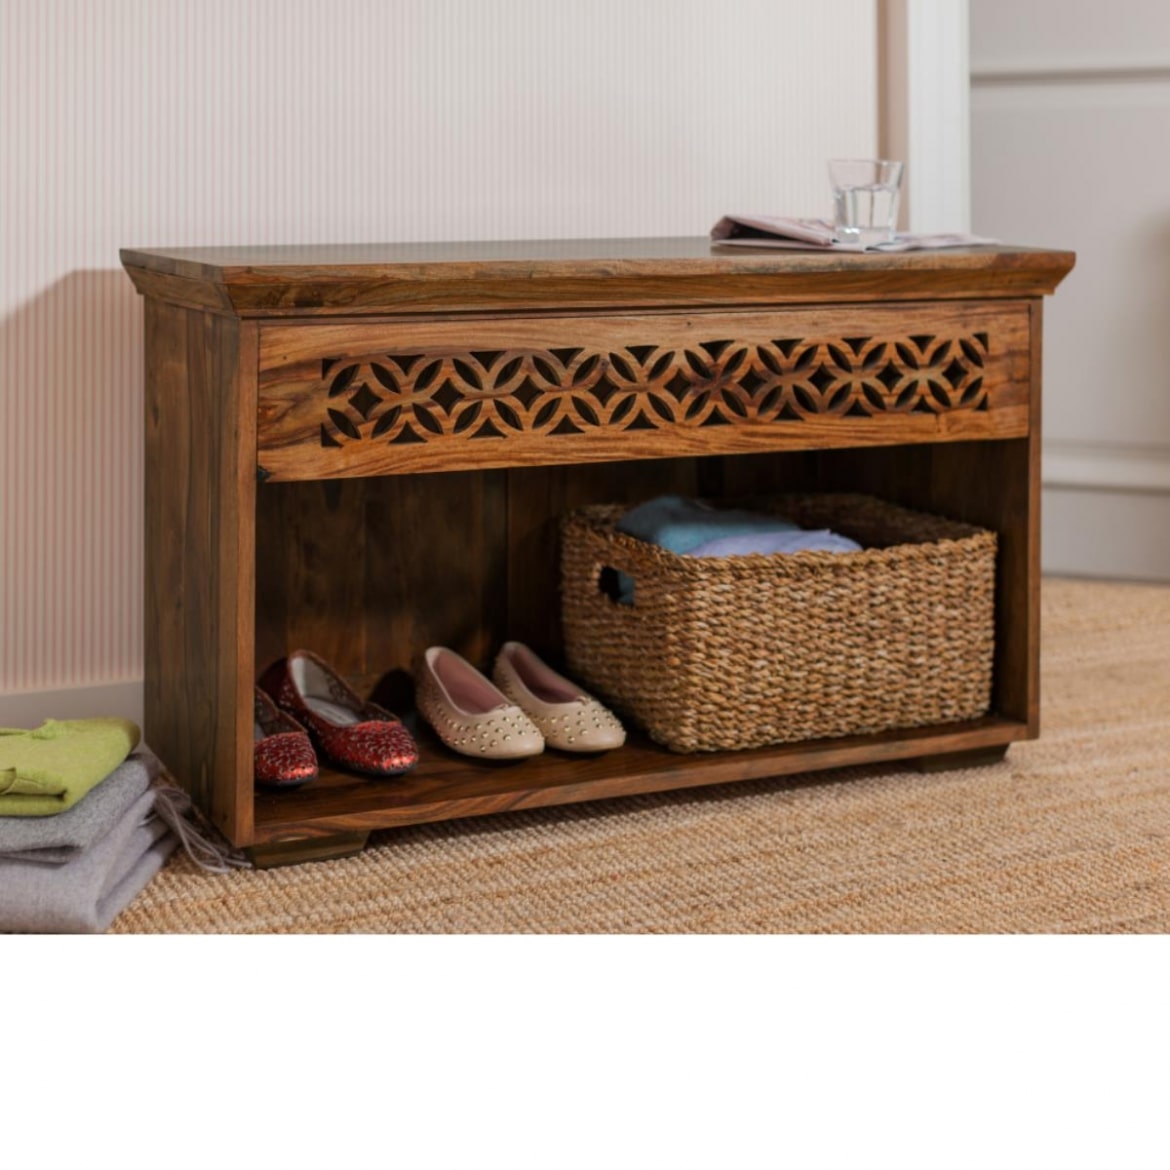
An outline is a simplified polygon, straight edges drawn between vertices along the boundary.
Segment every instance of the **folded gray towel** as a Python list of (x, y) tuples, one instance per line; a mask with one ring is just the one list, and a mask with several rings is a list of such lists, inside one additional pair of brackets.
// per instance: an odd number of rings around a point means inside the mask
[(104, 836), (119, 822), (129, 807), (145, 793), (160, 771), (159, 761), (150, 750), (140, 746), (104, 780), (69, 809), (55, 815), (39, 817), (0, 817), (0, 860), (22, 860), (58, 865), (69, 861)]
[(164, 820), (154, 812), (158, 791), (150, 788), (129, 806), (114, 826), (103, 836), (62, 864), (0, 859), (0, 931), (48, 933), (102, 933), (160, 869), (179, 842)]

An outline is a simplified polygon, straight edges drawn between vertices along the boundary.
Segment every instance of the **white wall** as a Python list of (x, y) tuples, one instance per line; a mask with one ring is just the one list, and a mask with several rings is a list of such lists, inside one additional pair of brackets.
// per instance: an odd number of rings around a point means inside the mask
[(0, 642), (0, 724), (93, 711), (104, 703), (135, 715), (141, 664), (142, 496), (140, 306), (116, 259), (118, 247), (297, 242), (704, 234), (719, 215), (734, 209), (827, 215), (826, 158), (873, 155), (876, 145), (875, 0), (588, 0), (0, 0)]
[(1156, 0), (971, 0), (973, 228), (977, 231), (1022, 243), (1071, 248), (1078, 252), (1077, 267), (1046, 306), (1044, 390), (1044, 565), (1049, 571), (1170, 580), (1170, 331), (1170, 58), (1170, 4)]

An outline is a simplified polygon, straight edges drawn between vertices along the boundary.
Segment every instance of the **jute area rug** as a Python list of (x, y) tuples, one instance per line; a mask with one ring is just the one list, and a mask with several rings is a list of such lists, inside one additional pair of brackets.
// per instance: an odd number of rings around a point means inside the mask
[(1043, 586), (1043, 727), (1041, 740), (1013, 746), (1002, 765), (925, 775), (892, 767), (857, 769), (525, 813), (375, 835), (363, 855), (339, 861), (209, 877), (177, 857), (118, 919), (113, 932), (319, 933), (336, 932), (1161, 932), (1170, 929), (1170, 588), (1049, 580)]

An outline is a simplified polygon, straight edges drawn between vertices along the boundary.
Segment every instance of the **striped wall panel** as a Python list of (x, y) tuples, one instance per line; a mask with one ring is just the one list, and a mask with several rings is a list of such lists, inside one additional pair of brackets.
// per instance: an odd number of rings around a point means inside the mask
[(135, 679), (142, 669), (141, 306), (118, 265), (119, 246), (701, 234), (726, 210), (827, 214), (826, 157), (872, 154), (876, 142), (874, 0), (389, 0), (2, 0), (0, 21), (0, 694)]

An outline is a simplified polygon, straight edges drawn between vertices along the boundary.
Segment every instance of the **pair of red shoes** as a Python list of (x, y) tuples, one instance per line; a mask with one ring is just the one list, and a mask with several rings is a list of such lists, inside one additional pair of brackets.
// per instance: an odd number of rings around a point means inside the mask
[(254, 697), (254, 773), (257, 786), (284, 789), (297, 788), (318, 775), (318, 754), (341, 768), (376, 776), (395, 776), (410, 770), (418, 761), (418, 750), (409, 732), (391, 712), (361, 698), (320, 657), (300, 649), (270, 666), (261, 676)]

